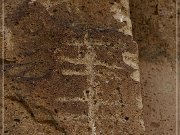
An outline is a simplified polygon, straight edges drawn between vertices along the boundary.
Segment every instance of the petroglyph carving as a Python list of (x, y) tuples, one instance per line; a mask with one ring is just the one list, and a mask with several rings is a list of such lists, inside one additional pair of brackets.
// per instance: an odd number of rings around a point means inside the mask
[[(20, 92), (22, 100), (15, 99), (19, 102), (23, 101), (26, 108), (38, 123), (40, 117), (42, 122), (46, 122), (63, 134), (73, 134), (94, 135), (107, 132), (102, 128), (109, 127), (108, 132), (126, 132), (122, 129), (133, 129), (128, 133), (133, 133), (137, 130), (140, 130), (141, 123), (137, 120), (136, 127), (132, 128), (134, 125), (133, 121), (138, 118), (132, 113), (136, 113), (140, 110), (136, 110), (137, 102), (135, 98), (138, 94), (139, 90), (139, 84), (133, 80), (131, 75), (137, 70), (125, 55), (129, 53), (132, 54), (137, 52), (137, 45), (133, 42), (132, 37), (124, 34), (115, 29), (84, 24), (80, 24), (76, 22), (77, 18), (74, 14), (74, 19), (76, 23), (72, 23), (71, 16), (65, 18), (66, 12), (63, 11), (63, 16), (60, 14), (55, 15), (57, 11), (51, 14), (51, 7), (45, 8), (40, 2), (32, 0), (30, 4), (27, 0), (15, 10), (13, 14), (9, 14), (6, 20), (6, 24), (13, 34), (14, 58), (14, 63), (6, 64), (6, 69), (5, 76), (9, 83), (7, 84), (9, 92), (7, 92), (7, 97), (16, 97)], [(45, 109), (48, 115), (42, 114)], [(60, 7), (63, 5), (50, 5)], [(130, 121), (130, 125), (126, 125)], [(125, 117), (129, 118), (127, 121)], [(47, 115), (52, 117), (46, 117)], [(59, 15), (62, 17), (57, 17)]]

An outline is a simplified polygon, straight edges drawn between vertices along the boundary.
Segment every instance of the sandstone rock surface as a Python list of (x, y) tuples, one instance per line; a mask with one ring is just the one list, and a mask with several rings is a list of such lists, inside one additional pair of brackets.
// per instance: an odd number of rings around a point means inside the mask
[(97, 0), (64, 0), (60, 1), (56, 0), (6, 0), (5, 5), (6, 12), (5, 17), (5, 79), (5, 134), (13, 135), (96, 135), (142, 135), (144, 132), (144, 128), (142, 116), (142, 103), (138, 64), (138, 51), (137, 44), (132, 40), (131, 25), (129, 17), (129, 8), (127, 0), (105, 0), (101, 1)]
[(140, 56), (139, 57), (139, 63), (141, 78), (141, 84), (143, 96), (143, 104), (144, 120), (146, 129), (145, 133), (149, 135), (155, 135), (153, 134), (162, 135), (172, 135), (176, 134), (176, 97), (176, 79), (177, 75), (176, 68), (176, 0), (153, 0), (149, 1), (145, 0), (130, 0), (131, 18), (132, 23), (133, 27), (133, 35), (134, 39), (138, 44)]

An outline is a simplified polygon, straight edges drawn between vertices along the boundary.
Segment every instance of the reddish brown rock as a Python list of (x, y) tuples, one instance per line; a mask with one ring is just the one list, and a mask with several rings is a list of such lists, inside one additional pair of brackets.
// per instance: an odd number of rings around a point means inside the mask
[[(9, 62), (5, 64), (5, 103), (6, 108), (5, 123), (5, 132), (8, 134), (19, 134), (72, 135), (108, 135), (110, 134), (117, 135), (121, 134), (126, 135), (142, 135), (144, 130), (142, 116), (142, 109), (141, 94), (139, 82), (137, 56), (137, 45), (132, 39), (130, 35), (130, 26), (127, 20), (128, 12), (127, 5), (127, 1), (115, 1), (106, 0), (102, 2), (96, 1), (87, 1), (85, 2), (80, 0), (63, 2), (51, 1), (50, 2), (41, 0), (40, 2), (27, 0), (20, 2), (17, 0), (17, 4), (10, 1), (6, 1), (6, 8), (10, 10), (5, 16), (6, 38), (6, 50), (5, 54), (6, 58)], [(120, 14), (121, 8), (123, 16)], [(120, 5), (120, 9), (116, 8)]]
[(176, 134), (176, 123), (177, 119), (176, 114), (176, 104), (177, 100), (176, 83), (177, 74), (176, 69), (176, 29), (176, 0), (154, 0), (150, 1), (144, 0), (130, 0), (131, 13), (131, 18), (133, 26), (133, 34), (134, 40), (138, 42), (140, 57), (139, 57), (141, 80), (141, 86), (142, 86), (144, 121), (146, 129), (145, 134), (152, 135), (172, 135)]

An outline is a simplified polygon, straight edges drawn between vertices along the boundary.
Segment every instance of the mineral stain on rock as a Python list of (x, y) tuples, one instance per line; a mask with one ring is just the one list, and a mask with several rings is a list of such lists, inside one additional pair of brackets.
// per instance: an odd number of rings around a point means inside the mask
[[(143, 134), (142, 118), (142, 109), (136, 105), (140, 102), (137, 98), (141, 93), (139, 83), (132, 78), (132, 74), (138, 70), (124, 60), (124, 54), (127, 53), (137, 55), (137, 44), (133, 41), (131, 36), (118, 31), (125, 26), (123, 22), (119, 23), (114, 19), (110, 9), (111, 5), (119, 3), (123, 8), (123, 1), (113, 1), (109, 0), (99, 1), (84, 0), (54, 1), (37, 0), (35, 1), (25, 0), (16, 4), (11, 2), (12, 11), (5, 14), (5, 27), (8, 29), (7, 34), (11, 35), (11, 40), (6, 39), (5, 57), (11, 62), (5, 64), (5, 102), (6, 110), (5, 115), (6, 132), (10, 134), (21, 134), (74, 135), (108, 135), (131, 134), (138, 135)], [(13, 55), (9, 55), (8, 44), (13, 45)], [(11, 121), (15, 119), (20, 119), (15, 124)], [(125, 4), (124, 11), (128, 10)], [(8, 0), (5, 8), (10, 8), (7, 6)], [(30, 128), (35, 130), (28, 130)]]

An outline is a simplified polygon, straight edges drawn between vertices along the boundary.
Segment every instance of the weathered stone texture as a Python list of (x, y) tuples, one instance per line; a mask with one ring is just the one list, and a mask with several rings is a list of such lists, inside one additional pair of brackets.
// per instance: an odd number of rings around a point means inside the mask
[[(3, 10), (0, 10), (0, 108), (3, 108), (3, 65), (2, 67), (3, 59), (3, 31), (2, 27), (3, 21), (2, 15), (3, 17)], [(0, 109), (0, 134), (3, 133), (3, 109)], [(0, 1), (0, 9), (2, 9), (2, 1)]]
[(146, 130), (145, 134), (152, 135), (172, 135), (176, 134), (176, 78), (177, 74), (176, 69), (176, 10), (176, 0), (130, 0), (131, 19), (133, 26), (133, 34), (134, 40), (138, 43), (140, 55), (139, 60), (141, 79), (143, 97), (143, 101), (144, 109), (143, 107), (144, 115), (144, 119)]
[(32, 1), (26, 0), (13, 2), (9, 0), (5, 4), (8, 11), (5, 16), (6, 40), (6, 49), (5, 54), (7, 61), (5, 64), (5, 107), (5, 133), (18, 135), (23, 134), (36, 135), (40, 134), (51, 135), (107, 135), (111, 134), (116, 135), (142, 135), (144, 130), (142, 115), (142, 103), (138, 72), (137, 51), (137, 45), (132, 39), (130, 30), (131, 26), (128, 21), (128, 1), (118, 1), (114, 2), (109, 0), (97, 1), (72, 0), (59, 2), (55, 0), (51, 1)]

